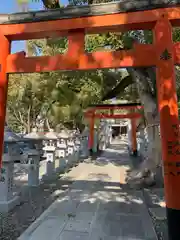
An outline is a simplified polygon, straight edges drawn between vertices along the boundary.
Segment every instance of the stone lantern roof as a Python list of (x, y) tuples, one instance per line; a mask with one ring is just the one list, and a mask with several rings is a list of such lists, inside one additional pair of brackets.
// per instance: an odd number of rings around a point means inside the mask
[(22, 140), (22, 138), (15, 133), (7, 126), (5, 126), (4, 133), (4, 142), (17, 142)]
[(43, 140), (44, 139), (44, 135), (43, 134), (38, 132), (36, 128), (33, 128), (31, 133), (26, 134), (24, 137), (26, 139)]
[(58, 137), (56, 131), (55, 133), (53, 129), (49, 129), (51, 130), (45, 134), (45, 138), (51, 140), (56, 140)]
[(69, 138), (69, 133), (67, 131), (63, 130), (58, 134), (58, 138), (66, 139)]

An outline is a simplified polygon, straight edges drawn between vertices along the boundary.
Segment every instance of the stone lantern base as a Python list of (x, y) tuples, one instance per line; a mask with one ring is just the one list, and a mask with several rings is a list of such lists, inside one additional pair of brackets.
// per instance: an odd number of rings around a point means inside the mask
[(15, 194), (14, 198), (11, 199), (7, 201), (0, 201), (0, 213), (6, 213), (10, 211), (18, 205), (19, 205), (20, 201), (20, 196), (16, 195)]

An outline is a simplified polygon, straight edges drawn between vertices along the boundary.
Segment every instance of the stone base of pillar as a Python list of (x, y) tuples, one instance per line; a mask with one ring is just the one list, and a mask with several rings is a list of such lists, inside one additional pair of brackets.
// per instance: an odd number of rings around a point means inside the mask
[(44, 174), (42, 177), (42, 180), (43, 182), (54, 181), (58, 178), (58, 174), (55, 172), (51, 175)]
[(39, 178), (39, 166), (34, 165), (30, 165), (28, 171), (28, 186), (32, 187), (36, 187), (39, 186), (40, 183)]
[(42, 180), (45, 181), (49, 181), (53, 180), (57, 178), (57, 175), (55, 171), (54, 162), (48, 161), (46, 167), (46, 173), (43, 175)]
[(73, 155), (69, 154), (67, 157), (68, 161), (67, 159), (67, 167), (70, 168), (73, 166)]
[(20, 202), (20, 197), (18, 196), (14, 196), (14, 198), (7, 201), (0, 201), (0, 212), (2, 213), (6, 213), (10, 211), (17, 206)]
[(78, 164), (80, 160), (79, 157), (79, 151), (76, 151), (75, 154), (76, 164)]
[(57, 168), (56, 171), (57, 174), (64, 173), (66, 168), (66, 160), (65, 159), (61, 157), (62, 158), (58, 159), (59, 163)]
[(138, 156), (138, 151), (136, 150), (134, 150), (132, 154), (135, 158), (136, 157)]

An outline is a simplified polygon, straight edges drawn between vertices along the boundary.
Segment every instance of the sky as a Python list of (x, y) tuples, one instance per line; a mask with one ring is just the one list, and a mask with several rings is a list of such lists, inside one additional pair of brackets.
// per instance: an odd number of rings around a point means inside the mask
[[(16, 2), (16, 0), (0, 0), (0, 14), (7, 13), (19, 12), (20, 10)], [(12, 44), (11, 51), (12, 53), (24, 50), (25, 45), (23, 41), (13, 41)], [(29, 0), (29, 9), (32, 10), (42, 10), (42, 6), (43, 8), (41, 1), (37, 2), (32, 0)], [(67, 0), (64, 0), (60, 2), (62, 3), (62, 4), (67, 2)]]

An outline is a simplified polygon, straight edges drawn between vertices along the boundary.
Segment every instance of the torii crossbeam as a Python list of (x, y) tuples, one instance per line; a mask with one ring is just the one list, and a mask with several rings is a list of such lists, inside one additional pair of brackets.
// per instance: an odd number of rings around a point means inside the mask
[[(1, 48), (0, 61), (0, 156), (2, 155), (3, 149), (4, 126), (5, 120), (7, 92), (8, 86), (8, 73), (17, 73), (42, 72), (58, 70), (86, 70), (112, 68), (137, 67), (147, 67), (156, 66), (156, 78), (158, 101), (158, 105), (160, 116), (160, 125), (165, 189), (165, 193), (169, 231), (169, 239), (174, 240), (180, 240), (180, 229), (178, 224), (180, 217), (180, 172), (179, 168), (180, 164), (179, 155), (180, 151), (179, 136), (179, 126), (176, 87), (174, 65), (180, 65), (180, 43), (173, 43), (172, 34), (172, 27), (180, 27), (180, 8), (176, 6), (167, 6), (165, 0), (161, 0), (162, 4), (158, 4), (156, 0), (151, 0), (152, 6), (148, 10), (149, 0), (139, 1), (127, 1), (123, 2), (91, 6), (68, 8), (58, 10), (60, 13), (54, 12), (55, 16), (53, 19), (53, 11), (42, 11), (33, 13), (24, 13), (9, 15), (0, 15), (0, 44)], [(153, 45), (141, 44), (143, 45), (135, 44), (133, 49), (126, 51), (98, 52), (86, 53), (84, 47), (85, 35), (95, 33), (127, 31), (138, 29), (148, 29), (153, 31)], [(10, 43), (14, 40), (22, 40), (55, 37), (66, 36), (69, 42), (67, 51), (64, 55), (32, 57), (26, 57), (24, 52), (14, 54), (10, 54)], [(180, 2), (176, 0), (175, 1), (179, 6)], [(97, 11), (98, 7), (101, 10)]]

